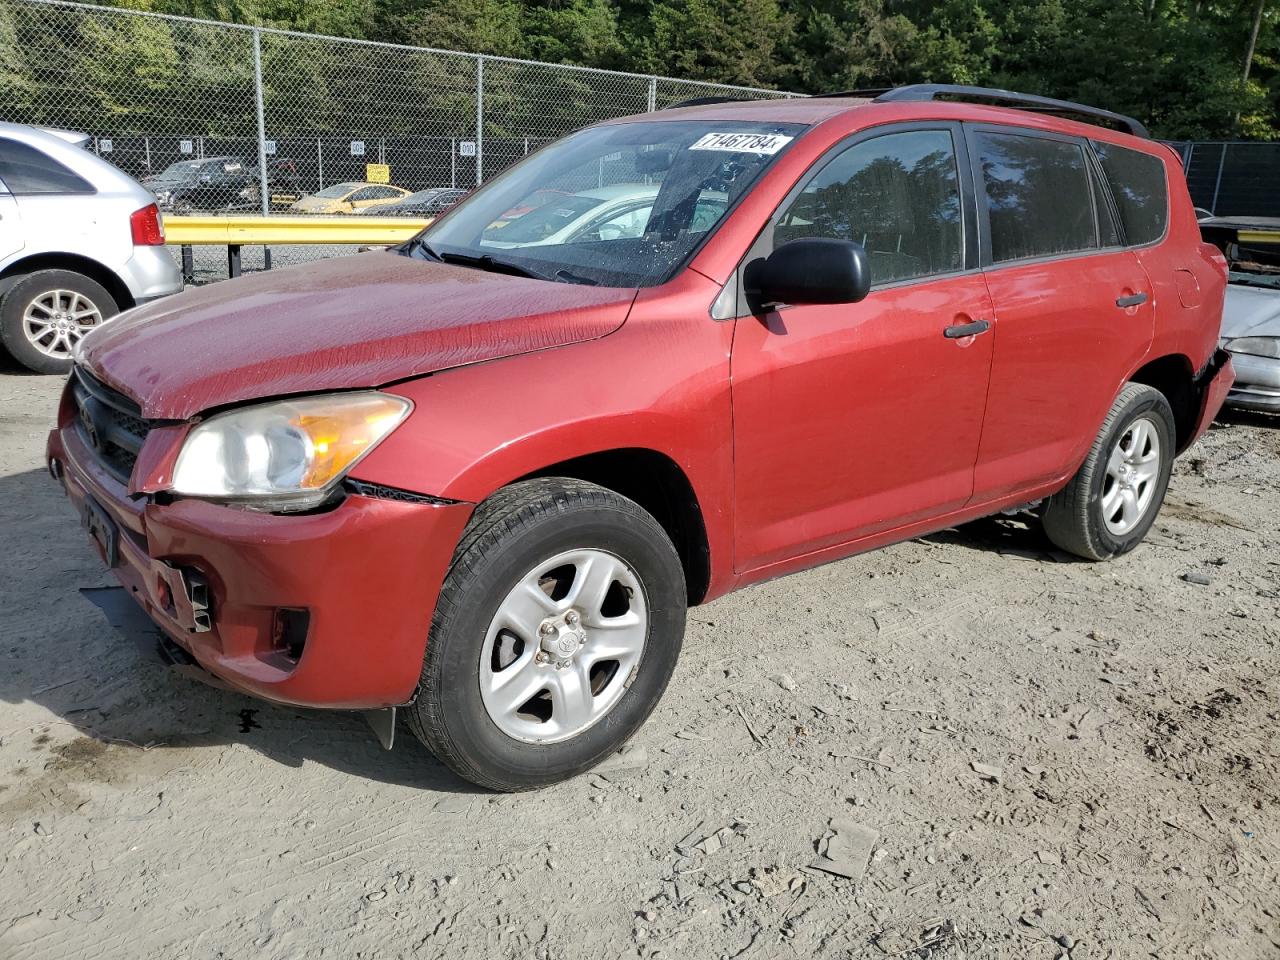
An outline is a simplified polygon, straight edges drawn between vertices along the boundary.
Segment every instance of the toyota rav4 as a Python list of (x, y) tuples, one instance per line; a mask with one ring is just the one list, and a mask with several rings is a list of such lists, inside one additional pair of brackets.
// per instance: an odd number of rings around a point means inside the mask
[(554, 782), (589, 768), (633, 735), (664, 692), (681, 648), (687, 609), (745, 585), (1005, 510), (1028, 509), (1058, 548), (1093, 561), (1122, 555), (1141, 542), (1160, 510), (1174, 458), (1206, 430), (1233, 378), (1228, 358), (1216, 350), (1227, 265), (1201, 238), (1177, 157), (1133, 120), (1076, 104), (976, 88), (915, 86), (884, 93), (692, 106), (602, 123), (565, 137), (501, 174), (402, 247), (219, 283), (135, 309), (85, 339), (48, 442), (48, 462), (116, 576), (186, 657), (231, 686), (280, 703), (365, 710), (389, 747), (399, 709), (414, 732), (455, 772), (491, 789), (517, 790)]

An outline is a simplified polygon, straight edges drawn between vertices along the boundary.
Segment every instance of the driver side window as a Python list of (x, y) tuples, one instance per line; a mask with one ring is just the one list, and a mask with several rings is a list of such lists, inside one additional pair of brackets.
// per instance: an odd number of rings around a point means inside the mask
[(844, 239), (860, 243), (867, 251), (873, 285), (957, 271), (963, 268), (963, 225), (955, 150), (951, 134), (945, 130), (922, 130), (887, 134), (849, 146), (821, 168), (781, 214), (774, 227), (774, 248), (793, 239), (812, 237)]

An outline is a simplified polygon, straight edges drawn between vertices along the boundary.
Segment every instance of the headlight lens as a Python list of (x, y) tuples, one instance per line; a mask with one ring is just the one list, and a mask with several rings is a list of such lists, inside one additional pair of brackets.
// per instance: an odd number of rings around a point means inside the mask
[(1231, 339), (1226, 341), (1224, 345), (1227, 350), (1234, 353), (1239, 353), (1256, 356), (1280, 359), (1280, 337), (1257, 336)]
[(360, 392), (294, 399), (242, 408), (211, 417), (191, 430), (177, 458), (171, 490), (177, 494), (242, 502), (250, 508), (278, 511), (307, 509), (324, 501), (335, 484), (406, 417), (412, 405), (403, 398), (376, 392)]

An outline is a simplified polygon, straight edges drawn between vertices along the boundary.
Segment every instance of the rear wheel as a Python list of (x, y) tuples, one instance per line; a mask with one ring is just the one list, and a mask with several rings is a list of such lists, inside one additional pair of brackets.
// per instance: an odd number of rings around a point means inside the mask
[(1143, 539), (1158, 514), (1167, 489), (1175, 451), (1175, 421), (1166, 397), (1153, 387), (1130, 383), (1119, 394), (1084, 462), (1067, 486), (1048, 500), (1043, 513), (1043, 525), (1048, 538), (1060, 548), (1087, 559), (1104, 560), (1132, 550)]
[(36, 372), (54, 374), (67, 372), (71, 369), (73, 347), (89, 332), (117, 313), (119, 308), (114, 299), (98, 282), (82, 274), (60, 269), (34, 271), (13, 285), (0, 301), (0, 336), (7, 351), (20, 363)]
[(407, 712), (412, 729), (451, 769), (470, 781), (496, 790), (525, 790), (568, 779), (617, 750), (640, 726), (661, 697), (678, 659), (685, 623), (686, 596), (682, 567), (673, 545), (657, 521), (634, 502), (604, 488), (570, 479), (552, 478), (522, 482), (502, 490), (479, 507), (462, 538), (440, 596), (429, 637), (418, 699)]

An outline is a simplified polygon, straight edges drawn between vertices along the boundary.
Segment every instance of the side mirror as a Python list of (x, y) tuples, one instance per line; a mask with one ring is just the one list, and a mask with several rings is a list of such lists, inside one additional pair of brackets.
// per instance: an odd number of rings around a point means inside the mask
[(857, 242), (828, 238), (801, 238), (782, 244), (767, 257), (750, 262), (744, 272), (744, 287), (752, 307), (775, 303), (796, 304), (838, 304), (859, 302), (869, 294), (871, 281), (869, 265), (865, 249)]

